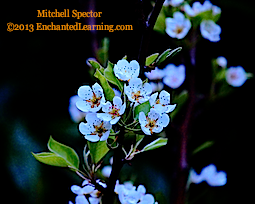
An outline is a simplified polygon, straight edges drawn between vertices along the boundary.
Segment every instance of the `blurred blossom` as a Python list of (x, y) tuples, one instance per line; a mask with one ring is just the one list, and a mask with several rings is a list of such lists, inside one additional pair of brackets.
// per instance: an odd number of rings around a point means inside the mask
[(162, 82), (149, 82), (149, 84), (150, 84), (152, 88), (152, 92), (162, 91), (161, 90), (163, 89), (164, 85)]
[(203, 20), (200, 25), (200, 27), (201, 35), (206, 39), (207, 39), (212, 42), (218, 42), (220, 39), (221, 27), (214, 22), (215, 21), (209, 20)]
[(166, 32), (169, 36), (173, 38), (182, 39), (186, 36), (189, 31), (191, 27), (191, 23), (189, 19), (185, 18), (184, 14), (180, 12), (176, 12), (173, 14), (173, 18), (168, 17), (167, 19), (166, 17)]
[(144, 73), (147, 78), (151, 80), (158, 80), (162, 79), (165, 75), (165, 73), (162, 69), (158, 69), (157, 67), (153, 70), (150, 71), (152, 72), (146, 72)]
[(114, 191), (118, 194), (118, 197), (121, 204), (158, 204), (158, 202), (155, 202), (154, 196), (150, 194), (146, 194), (146, 189), (143, 185), (139, 185), (137, 188), (130, 182), (126, 182), (123, 184), (119, 184), (119, 181), (117, 180)]
[(78, 123), (83, 120), (86, 115), (87, 114), (79, 110), (76, 106), (76, 102), (80, 100), (81, 101), (83, 100), (77, 95), (74, 96), (72, 96), (69, 101), (69, 113), (72, 121), (76, 123)]
[(102, 169), (102, 175), (108, 178), (109, 178), (112, 170), (112, 166), (108, 165), (106, 167), (105, 165)]
[(133, 60), (129, 63), (127, 60), (123, 59), (121, 60), (119, 60), (114, 66), (114, 73), (117, 78), (123, 81), (128, 81), (133, 78), (137, 78), (139, 75), (140, 70), (140, 66), (138, 62), (135, 60)]
[(184, 2), (184, 0), (165, 0), (164, 4), (162, 5), (167, 6), (169, 6), (170, 5), (174, 7), (176, 7), (180, 5), (180, 4)]
[(201, 13), (207, 11), (212, 10), (214, 16), (215, 15), (221, 13), (221, 9), (219, 7), (212, 5), (213, 4), (209, 1), (207, 0), (202, 4), (199, 2), (194, 2), (192, 6), (192, 8), (189, 4), (185, 4), (184, 6), (184, 10), (187, 15), (192, 17), (196, 16)]
[(247, 73), (245, 71), (241, 66), (236, 66), (238, 67), (231, 67), (226, 70), (226, 79), (227, 83), (234, 87), (239, 87), (243, 85), (247, 79), (248, 77), (247, 78)]
[(226, 68), (227, 66), (227, 61), (225, 57), (221, 56), (217, 58), (216, 61), (219, 66), (223, 68)]
[(185, 78), (185, 66), (183, 65), (176, 66), (172, 64), (170, 64), (166, 66), (164, 70), (166, 74), (166, 75), (163, 79), (163, 83), (170, 87), (174, 89), (179, 87), (184, 82)]
[(193, 169), (191, 169), (189, 177), (189, 179), (188, 183), (194, 183), (198, 184), (202, 182), (202, 181), (206, 181), (210, 186), (222, 186), (226, 184), (227, 180), (227, 176), (225, 172), (223, 171), (221, 171), (217, 172), (216, 169), (215, 165), (211, 164), (203, 168), (199, 176)]

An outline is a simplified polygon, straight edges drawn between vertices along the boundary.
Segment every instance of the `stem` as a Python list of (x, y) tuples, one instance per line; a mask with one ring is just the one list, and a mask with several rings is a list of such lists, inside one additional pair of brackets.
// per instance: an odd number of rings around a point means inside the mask
[(174, 204), (184, 204), (185, 202), (186, 184), (188, 176), (189, 171), (187, 157), (187, 147), (188, 133), (190, 125), (190, 123), (192, 120), (192, 116), (195, 103), (195, 77), (196, 55), (196, 44), (197, 40), (196, 35), (196, 30), (194, 29), (191, 34), (191, 39), (190, 39), (193, 44), (193, 45), (188, 54), (190, 55), (186, 58), (191, 60), (187, 63), (186, 68), (186, 72), (188, 87), (188, 91), (189, 95), (188, 104), (184, 121), (183, 122), (180, 129), (180, 136), (179, 157), (177, 169), (175, 188), (173, 189), (176, 189), (174, 201)]
[(152, 32), (156, 21), (159, 14), (164, 2), (164, 0), (156, 0), (155, 5), (151, 13), (148, 17), (148, 18), (143, 25), (144, 26), (143, 33), (141, 40), (140, 48), (139, 52), (138, 61), (140, 65), (141, 69), (141, 76), (143, 76), (144, 72), (144, 70), (145, 62), (148, 50)]

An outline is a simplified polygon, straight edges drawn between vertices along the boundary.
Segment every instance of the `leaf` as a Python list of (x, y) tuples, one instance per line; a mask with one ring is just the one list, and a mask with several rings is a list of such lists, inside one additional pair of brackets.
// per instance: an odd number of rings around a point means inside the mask
[(150, 110), (151, 106), (149, 102), (150, 101), (147, 101), (135, 107), (134, 114), (134, 119), (137, 120), (138, 120), (139, 116), (139, 114), (141, 111), (145, 113), (146, 116), (147, 114)]
[(201, 151), (202, 150), (203, 150), (210, 147), (214, 144), (214, 141), (207, 141), (201, 145), (194, 150), (193, 151), (192, 153), (193, 155)]
[(159, 14), (153, 29), (158, 32), (162, 34), (165, 34), (165, 26), (166, 28), (165, 21), (165, 16), (163, 12), (159, 12), (161, 13)]
[(166, 138), (159, 138), (155, 140), (147, 145), (141, 150), (142, 152), (150, 150), (153, 150), (163, 146), (167, 144), (168, 139)]
[(96, 164), (106, 155), (109, 150), (109, 147), (108, 149), (106, 141), (92, 142), (87, 141), (87, 142), (90, 152), (91, 157), (94, 164)]
[(121, 92), (123, 92), (123, 83), (117, 79), (114, 73), (113, 68), (114, 64), (109, 61), (108, 62), (107, 68), (104, 71), (104, 75), (107, 80), (118, 87)]
[(146, 58), (145, 66), (148, 66), (152, 64), (156, 59), (158, 57), (159, 53), (155, 53), (151, 55)]
[(176, 54), (182, 50), (182, 48), (180, 47), (177, 48), (173, 50), (171, 49), (170, 48), (166, 50), (157, 58), (156, 62), (156, 66), (160, 65), (160, 64), (166, 60), (167, 58), (171, 59), (169, 58), (172, 57)]
[(68, 165), (69, 166), (74, 167), (72, 168), (78, 169), (79, 167), (79, 158), (76, 152), (70, 147), (60, 143), (55, 140), (51, 137), (50, 138), (48, 142), (48, 148), (51, 152), (55, 153), (55, 155), (62, 158)]
[(97, 69), (96, 70), (96, 71), (94, 75), (97, 79), (98, 78), (103, 89), (105, 94), (105, 98), (110, 101), (112, 101), (114, 96), (115, 96), (115, 94), (112, 88), (109, 84), (104, 75)]
[(66, 160), (59, 156), (54, 153), (50, 152), (34, 153), (32, 151), (32, 154), (35, 158), (36, 159), (41, 162), (45, 164), (54, 166), (63, 167), (68, 167), (69, 165), (66, 161)]
[(88, 61), (94, 69), (98, 69), (103, 75), (104, 69), (100, 64), (100, 63), (94, 60), (91, 59), (89, 60)]

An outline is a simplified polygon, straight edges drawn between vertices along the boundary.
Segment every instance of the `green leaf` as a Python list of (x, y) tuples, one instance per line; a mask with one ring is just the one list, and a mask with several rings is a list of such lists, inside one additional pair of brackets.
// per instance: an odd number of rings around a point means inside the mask
[(87, 142), (90, 152), (91, 157), (94, 164), (96, 164), (108, 153), (109, 149), (107, 146), (107, 145), (106, 141), (92, 142), (87, 141)]
[(176, 54), (182, 50), (182, 48), (180, 47), (177, 48), (173, 50), (171, 49), (170, 48), (166, 50), (157, 58), (156, 62), (156, 66), (160, 65), (160, 64), (166, 60), (167, 58), (169, 59), (171, 58)]
[(123, 83), (117, 79), (115, 75), (113, 70), (114, 64), (109, 61), (108, 62), (107, 68), (104, 71), (104, 75), (107, 80), (111, 83), (117, 86), (122, 93), (123, 90)]
[(159, 53), (155, 53), (151, 55), (146, 58), (145, 66), (148, 66), (152, 64), (156, 59), (158, 57)]
[(66, 161), (66, 160), (62, 158), (63, 157), (57, 155), (54, 153), (50, 152), (34, 153), (32, 151), (32, 154), (35, 158), (36, 159), (41, 162), (45, 164), (59, 167), (68, 167), (69, 165)]
[(137, 120), (138, 120), (139, 116), (139, 114), (141, 111), (145, 113), (146, 116), (150, 110), (151, 106), (149, 102), (150, 101), (147, 101), (135, 107), (134, 114), (134, 119)]
[(153, 150), (163, 146), (167, 144), (168, 139), (166, 138), (159, 138), (155, 140), (147, 145), (141, 150), (142, 152), (150, 150)]
[(193, 155), (201, 151), (202, 150), (203, 150), (210, 147), (214, 144), (214, 141), (207, 141), (201, 145), (194, 150), (193, 151), (192, 153)]
[(162, 34), (165, 34), (165, 27), (166, 29), (165, 20), (165, 16), (163, 12), (159, 12), (161, 13), (159, 14), (153, 29), (158, 32)]
[(94, 75), (95, 77), (99, 79), (101, 85), (104, 91), (105, 97), (107, 100), (112, 101), (115, 95), (115, 94), (112, 88), (109, 84), (104, 75), (97, 69), (96, 70), (96, 71)]
[(226, 76), (225, 78), (226, 73), (226, 69), (222, 69), (219, 71), (218, 72), (215, 77), (215, 79), (216, 81), (225, 80)]
[(48, 148), (51, 152), (55, 153), (55, 155), (62, 158), (68, 165), (69, 166), (74, 167), (72, 168), (78, 169), (79, 167), (79, 158), (76, 152), (70, 147), (60, 143), (55, 140), (51, 137), (50, 138), (48, 142)]
[(104, 69), (100, 64), (100, 63), (96, 61), (91, 59), (92, 60), (88, 60), (88, 61), (94, 69), (98, 69), (103, 75)]

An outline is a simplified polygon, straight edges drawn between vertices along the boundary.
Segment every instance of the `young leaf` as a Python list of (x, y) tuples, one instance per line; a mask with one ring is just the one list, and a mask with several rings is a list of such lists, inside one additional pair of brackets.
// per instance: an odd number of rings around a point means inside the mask
[(79, 167), (79, 158), (77, 154), (72, 148), (58, 142), (51, 137), (50, 138), (48, 142), (48, 148), (51, 152), (55, 153), (55, 155), (62, 158), (68, 165), (69, 166), (74, 167), (72, 168), (78, 169)]
[(32, 151), (32, 154), (35, 158), (36, 159), (41, 162), (45, 164), (54, 166), (63, 167), (68, 167), (69, 165), (66, 161), (66, 160), (62, 158), (63, 157), (57, 155), (54, 153), (50, 152), (34, 153)]
[(134, 119), (137, 120), (138, 120), (139, 116), (139, 114), (141, 111), (145, 113), (145, 115), (149, 112), (151, 107), (149, 101), (147, 101), (135, 107), (134, 114)]
[(201, 145), (194, 150), (193, 151), (192, 153), (193, 155), (199, 152), (204, 149), (211, 147), (214, 143), (214, 141), (207, 141)]
[(97, 79), (98, 78), (103, 89), (105, 94), (105, 98), (110, 101), (112, 101), (115, 95), (115, 94), (112, 88), (109, 84), (104, 75), (97, 69), (96, 70), (96, 71), (94, 75)]
[(171, 49), (170, 48), (166, 50), (157, 58), (156, 62), (156, 66), (160, 65), (160, 64), (166, 60), (167, 58), (171, 59), (169, 58), (172, 57), (176, 54), (181, 51), (182, 48), (180, 47), (177, 48), (173, 50)]
[(156, 59), (158, 57), (159, 53), (155, 53), (151, 55), (146, 58), (145, 66), (148, 66), (152, 64)]
[(87, 142), (90, 152), (91, 157), (94, 164), (96, 164), (106, 155), (109, 150), (109, 147), (108, 149), (106, 141), (92, 142), (87, 141)]
[(118, 87), (121, 92), (123, 91), (123, 83), (117, 79), (113, 71), (113, 68), (114, 64), (109, 61), (108, 62), (107, 68), (104, 71), (104, 75), (107, 80)]
[(98, 69), (102, 74), (104, 72), (104, 68), (100, 65), (100, 63), (96, 61), (91, 59), (92, 60), (88, 60), (88, 61), (94, 69)]
[(141, 150), (142, 152), (150, 150), (156, 149), (163, 146), (167, 144), (168, 139), (166, 138), (159, 138), (155, 140), (147, 145)]

